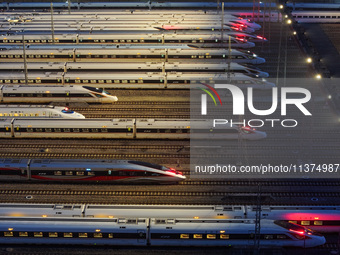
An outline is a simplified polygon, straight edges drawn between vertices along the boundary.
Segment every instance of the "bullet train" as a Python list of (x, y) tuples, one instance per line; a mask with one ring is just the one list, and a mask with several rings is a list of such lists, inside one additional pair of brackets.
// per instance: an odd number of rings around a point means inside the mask
[[(225, 61), (229, 59), (233, 62), (238, 63), (261, 64), (265, 62), (264, 58), (259, 57), (253, 52), (246, 50), (238, 50), (232, 49), (229, 53), (229, 49), (203, 49), (195, 48), (191, 45), (183, 45), (183, 44), (165, 49), (162, 45), (155, 46), (147, 45), (142, 45), (137, 48), (130, 44), (120, 45), (115, 44), (112, 46), (106, 46), (100, 49), (88, 46), (75, 49), (67, 47), (63, 45), (59, 47), (55, 45), (48, 48), (44, 47), (36, 49), (36, 47), (26, 49), (27, 62), (74, 62), (149, 62), (191, 62), (197, 62), (197, 60), (204, 62), (218, 62)], [(9, 46), (3, 47), (0, 46), (0, 57), (3, 61), (10, 62), (23, 62), (23, 53), (22, 49), (10, 49)]]
[[(223, 41), (220, 36), (222, 36), (219, 32), (211, 34), (179, 34), (175, 33), (167, 34), (156, 33), (141, 34), (125, 33), (117, 34), (119, 33), (95, 34), (54, 34), (54, 44), (91, 45), (121, 44), (130, 44), (171, 45), (192, 44), (198, 47), (206, 48), (215, 47), (220, 47), (222, 48), (229, 43), (229, 37), (231, 41), (231, 47), (242, 48), (251, 48), (255, 46), (255, 44), (246, 40), (224, 34)], [(25, 41), (30, 44), (48, 44), (53, 43), (51, 35), (33, 35), (29, 34), (25, 36)], [(23, 39), (22, 35), (9, 35), (0, 39), (0, 45), (13, 45), (22, 44)]]
[(187, 120), (165, 119), (87, 119), (83, 120), (79, 119), (24, 119), (15, 118), (11, 119), (0, 119), (0, 138), (75, 138), (98, 139), (190, 139), (235, 139), (258, 140), (266, 137), (266, 133), (247, 127), (241, 127), (231, 126), (211, 128), (211, 121), (207, 120)]
[[(0, 206), (0, 217), (4, 216), (15, 217), (50, 217), (83, 217), (100, 218), (125, 217), (131, 218), (136, 217), (156, 217), (160, 215), (165, 218), (169, 218), (173, 217), (177, 218), (200, 219), (198, 218), (221, 219), (251, 219), (256, 218), (256, 205), (161, 205), (108, 205), (86, 204), (22, 204), (2, 203)], [(261, 219), (279, 220), (299, 224), (321, 233), (334, 233), (340, 231), (340, 206), (321, 206), (315, 205), (311, 206), (267, 205), (262, 205), (261, 210)]]
[[(44, 86), (38, 85), (0, 85), (0, 103), (48, 103), (61, 102), (65, 103), (74, 102), (101, 103), (112, 103), (117, 101), (119, 99), (115, 96), (111, 95), (103, 89), (86, 86), (76, 86), (48, 85)], [(10, 81), (5, 81), (3, 81), (10, 84)]]
[[(234, 84), (243, 89), (250, 87), (257, 89), (271, 89), (276, 85), (263, 78), (261, 79), (238, 73), (193, 73), (171, 72), (128, 73), (98, 72), (62, 72), (52, 73), (48, 72), (44, 73), (38, 72), (30, 72), (28, 75), (28, 85), (34, 85), (38, 84), (45, 85), (53, 84), (70, 86), (75, 85), (84, 85), (83, 89), (91, 90), (86, 86), (88, 85), (97, 86), (101, 88), (148, 89), (189, 89), (201, 82), (213, 84), (217, 81), (226, 81), (231, 84)], [(16, 84), (20, 81), (24, 81), (24, 74), (21, 72), (14, 73), (0, 72), (0, 82), (3, 81), (10, 84)], [(59, 100), (65, 100), (66, 96), (63, 98), (59, 98)], [(97, 92), (102, 93), (102, 91)]]
[(292, 11), (291, 14), (294, 20), (299, 23), (339, 23), (340, 21), (340, 15), (339, 11), (329, 11), (319, 10), (315, 10), (313, 11)]
[[(248, 75), (254, 77), (261, 77), (265, 78), (270, 77), (268, 73), (252, 66), (247, 66), (231, 62), (230, 64), (226, 63), (173, 63), (163, 62), (156, 63), (146, 62), (135, 62), (127, 63), (123, 62), (119, 63), (99, 63), (95, 62), (89, 63), (84, 63), (80, 62), (76, 63), (72, 62), (65, 63), (57, 62), (52, 63), (36, 62), (31, 62), (26, 64), (28, 72), (35, 71), (39, 71), (43, 70), (46, 72), (70, 72), (74, 71), (81, 72), (88, 72), (99, 71), (108, 72), (106, 71), (115, 72), (182, 72), (207, 73), (205, 72), (213, 73), (230, 72)], [(24, 63), (9, 62), (5, 62), (0, 64), (0, 70), (12, 71), (15, 70), (24, 70)]]
[(62, 107), (46, 105), (0, 105), (0, 118), (22, 118), (20, 117), (27, 118), (76, 118), (83, 119), (86, 117), (79, 113), (75, 112), (71, 110), (67, 107)]
[(129, 161), (124, 160), (72, 159), (7, 159), (0, 159), (0, 178), (7, 180), (55, 181), (68, 182), (125, 182), (134, 183), (138, 182), (143, 183), (172, 183), (185, 180), (186, 178), (182, 173), (172, 168), (168, 168), (160, 165), (145, 162), (129, 160)]
[[(37, 244), (91, 245), (158, 246), (245, 246), (254, 245), (255, 237), (255, 220), (225, 220), (169, 218), (110, 218), (104, 219), (82, 218), (18, 217), (0, 217), (0, 244)], [(325, 237), (318, 233), (299, 225), (280, 221), (264, 220), (261, 222), (260, 239), (261, 246), (270, 247), (295, 247), (310, 248), (325, 244)]]

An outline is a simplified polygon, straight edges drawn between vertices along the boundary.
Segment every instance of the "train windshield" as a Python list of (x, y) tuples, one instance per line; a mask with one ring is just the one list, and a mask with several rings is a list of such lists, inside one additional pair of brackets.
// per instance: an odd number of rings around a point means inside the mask
[(104, 90), (104, 89), (92, 87), (87, 86), (83, 86), (83, 88), (87, 89), (94, 92), (105, 94), (110, 95), (110, 93)]
[(275, 223), (273, 224), (275, 224), (284, 228), (288, 230), (298, 231), (305, 232), (305, 227), (292, 223), (284, 221), (277, 220), (273, 222)]
[(154, 168), (160, 170), (165, 170), (169, 169), (165, 167), (160, 165), (146, 162), (138, 161), (128, 161), (128, 163), (139, 165), (143, 166), (148, 167)]

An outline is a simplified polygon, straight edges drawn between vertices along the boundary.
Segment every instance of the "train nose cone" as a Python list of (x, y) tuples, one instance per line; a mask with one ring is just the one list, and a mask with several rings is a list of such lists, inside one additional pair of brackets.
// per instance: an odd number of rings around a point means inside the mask
[(116, 96), (112, 96), (113, 101), (118, 101), (118, 97)]
[(264, 58), (258, 57), (257, 58), (256, 64), (261, 64), (266, 62)]

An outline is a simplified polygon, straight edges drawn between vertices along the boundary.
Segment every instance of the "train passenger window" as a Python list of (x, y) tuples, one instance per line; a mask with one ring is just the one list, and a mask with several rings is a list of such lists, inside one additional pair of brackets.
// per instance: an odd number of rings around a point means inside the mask
[(59, 128), (54, 128), (54, 132), (61, 132), (61, 129)]
[(216, 235), (214, 234), (207, 234), (207, 239), (216, 239)]
[(102, 238), (103, 237), (102, 233), (94, 233), (93, 236), (95, 238)]
[(133, 41), (129, 40), (126, 40), (127, 43), (131, 43)]
[(114, 42), (114, 43), (118, 43), (120, 41), (115, 39)]
[(325, 18), (325, 16), (320, 16), (320, 18)]
[(33, 132), (33, 128), (27, 128), (27, 132)]
[(81, 82), (78, 78), (77, 80), (76, 78), (75, 83), (81, 83)]
[(283, 234), (278, 234), (277, 237), (277, 239), (287, 239), (287, 236)]
[(73, 128), (73, 132), (80, 132), (79, 129), (80, 128)]
[(96, 83), (98, 81), (94, 80), (90, 80), (91, 83)]
[(319, 18), (319, 16), (315, 16), (315, 18)]
[(11, 83), (11, 80), (5, 80), (5, 83)]
[(122, 80), (122, 83), (128, 83), (128, 80)]
[(82, 80), (83, 83), (88, 83), (90, 81), (86, 80)]
[(88, 128), (84, 128), (83, 127), (82, 132), (89, 132), (89, 129)]
[(227, 234), (220, 234), (220, 239), (229, 239), (229, 235)]
[(69, 238), (73, 237), (73, 233), (64, 233), (64, 237)]
[(19, 237), (28, 237), (28, 232), (19, 232)]
[(84, 176), (84, 172), (78, 172), (80, 171), (76, 172), (76, 175), (79, 176)]
[(58, 175), (58, 176), (62, 175), (62, 171), (54, 171), (54, 175)]
[(87, 175), (90, 176), (95, 176), (95, 173), (93, 172), (87, 172)]
[(203, 56), (197, 56), (201, 59), (205, 57)]
[(98, 132), (98, 129), (97, 128), (93, 128), (92, 127), (91, 132), (96, 133)]
[(310, 221), (301, 221), (301, 225), (310, 225)]
[(63, 128), (63, 131), (66, 132), (70, 132), (70, 128)]
[(69, 176), (73, 175), (73, 172), (71, 171), (65, 171), (65, 175)]
[(192, 55), (191, 58), (197, 58), (197, 56), (196, 55)]
[(125, 40), (123, 39), (119, 41), (122, 43), (125, 43)]
[(14, 79), (13, 82), (14, 83), (18, 83), (18, 80)]
[(10, 232), (4, 232), (4, 236), (7, 237), (13, 237), (13, 232), (12, 231)]
[(134, 43), (138, 43), (138, 40), (133, 40)]
[(273, 239), (273, 235), (264, 235), (264, 239), (266, 240), (270, 240)]
[(15, 55), (15, 58), (21, 58), (21, 55)]
[(98, 83), (104, 83), (104, 80), (98, 80)]
[(330, 16), (326, 16), (326, 18), (330, 18)]
[(142, 43), (144, 43), (144, 40), (142, 39), (139, 41)]
[(136, 81), (135, 80), (131, 80), (128, 82), (132, 83), (136, 83)]
[(114, 83), (120, 83), (120, 80), (114, 80)]
[(323, 221), (314, 221), (314, 225), (323, 225)]
[(336, 16), (332, 16), (332, 18), (336, 18)]
[(113, 238), (113, 234), (111, 233), (109, 233), (108, 236), (108, 238)]
[(106, 83), (112, 83), (112, 80), (106, 80)]
[(79, 238), (87, 238), (88, 237), (87, 233), (80, 233), (78, 234)]
[(183, 239), (189, 239), (189, 234), (180, 234), (180, 238)]
[(41, 40), (42, 43), (46, 43), (48, 41), (44, 40)]
[(105, 39), (101, 39), (103, 40), (100, 40), (100, 42), (105, 43)]
[(58, 233), (56, 232), (49, 232), (49, 237), (52, 238), (58, 237)]
[(303, 18), (308, 18), (308, 16), (303, 16)]
[(108, 132), (108, 129), (107, 128), (103, 128), (102, 127), (101, 132), (104, 133)]
[(34, 237), (43, 237), (43, 233), (41, 232), (34, 232)]
[(202, 239), (202, 234), (194, 234), (193, 237), (195, 239)]

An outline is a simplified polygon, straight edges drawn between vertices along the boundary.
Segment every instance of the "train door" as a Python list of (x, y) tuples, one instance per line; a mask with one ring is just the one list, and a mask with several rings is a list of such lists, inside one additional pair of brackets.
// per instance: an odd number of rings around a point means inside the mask
[(14, 128), (14, 132), (16, 137), (21, 135), (21, 130), (20, 125), (16, 125)]
[(252, 245), (252, 247), (255, 243), (255, 231), (253, 230), (249, 230), (248, 233), (248, 245)]
[(127, 125), (126, 127), (127, 133), (126, 131), (126, 135), (130, 137), (131, 136), (133, 136), (133, 126), (131, 125)]
[(5, 136), (11, 135), (11, 127), (12, 126), (8, 125), (3, 126), (5, 127)]
[(146, 231), (144, 230), (137, 230), (137, 242), (141, 244), (141, 243), (145, 244), (146, 242)]
[(66, 91), (65, 97), (65, 101), (68, 102), (70, 101), (70, 91)]

